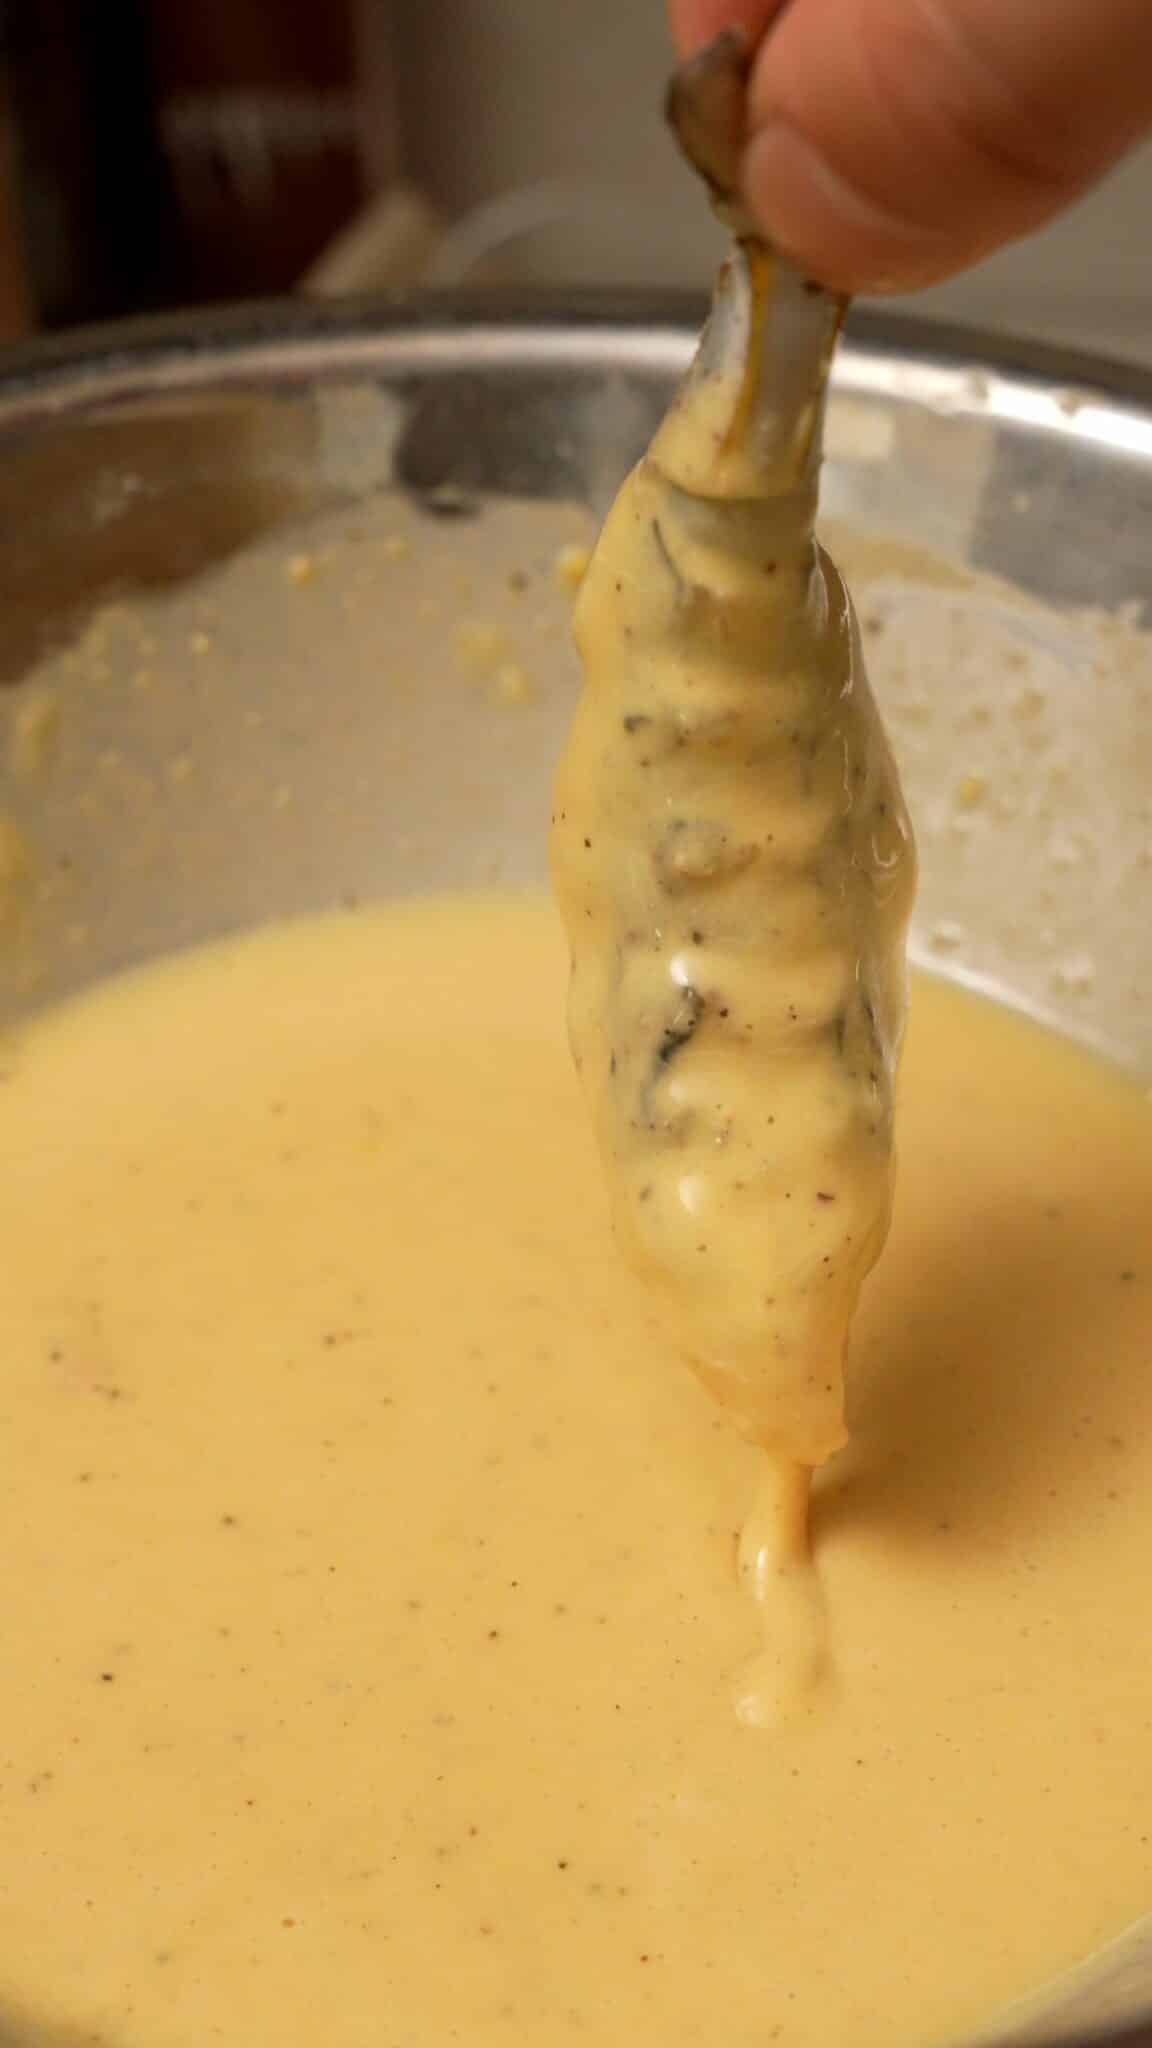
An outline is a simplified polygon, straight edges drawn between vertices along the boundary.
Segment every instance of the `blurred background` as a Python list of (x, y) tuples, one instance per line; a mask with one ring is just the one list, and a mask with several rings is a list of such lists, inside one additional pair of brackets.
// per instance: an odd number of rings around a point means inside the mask
[[(418, 282), (703, 284), (716, 249), (716, 236), (664, 138), (657, 110), (669, 53), (661, 0), (114, 0), (0, 0), (0, 335), (5, 337), (136, 312), (289, 291), (328, 293)], [(911, 302), (917, 312), (1101, 351), (1152, 365), (1152, 277), (1144, 260), (1152, 211), (1152, 146), (1054, 230)]]

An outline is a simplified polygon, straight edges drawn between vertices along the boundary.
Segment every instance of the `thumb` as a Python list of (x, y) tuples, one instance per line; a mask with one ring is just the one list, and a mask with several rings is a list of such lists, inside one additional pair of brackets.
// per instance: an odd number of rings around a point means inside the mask
[[(1054, 217), (1099, 178), (1152, 122), (1152, 0), (792, 0), (782, 8), (761, 0), (733, 0), (727, 18), (768, 27), (751, 80), (744, 191), (752, 211), (773, 239), (820, 279), (849, 290), (906, 289), (947, 275)], [(717, 0), (675, 0), (681, 11), (713, 28)]]

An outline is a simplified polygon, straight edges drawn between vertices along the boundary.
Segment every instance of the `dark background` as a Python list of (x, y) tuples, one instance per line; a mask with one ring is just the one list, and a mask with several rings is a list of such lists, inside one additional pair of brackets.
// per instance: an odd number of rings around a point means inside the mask
[(358, 207), (366, 191), (365, 138), (371, 129), (363, 55), (369, 0), (232, 0), (210, 6), (179, 0), (0, 0), (0, 324), (9, 334), (27, 326), (52, 327), (159, 307), (289, 290)]

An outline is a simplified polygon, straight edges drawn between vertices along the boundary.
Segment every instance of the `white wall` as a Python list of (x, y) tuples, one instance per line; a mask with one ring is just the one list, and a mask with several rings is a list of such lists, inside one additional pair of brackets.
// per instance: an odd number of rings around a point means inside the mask
[[(703, 282), (716, 247), (716, 236), (664, 137), (658, 106), (669, 58), (662, 0), (395, 0), (402, 115), (410, 166), (452, 215), (538, 180), (560, 181), (565, 224), (508, 244), (488, 273), (504, 277), (664, 284)], [(919, 313), (979, 322), (1152, 362), (1152, 150), (1150, 146), (1070, 217), (1031, 243), (1005, 253), (970, 275), (908, 302)]]

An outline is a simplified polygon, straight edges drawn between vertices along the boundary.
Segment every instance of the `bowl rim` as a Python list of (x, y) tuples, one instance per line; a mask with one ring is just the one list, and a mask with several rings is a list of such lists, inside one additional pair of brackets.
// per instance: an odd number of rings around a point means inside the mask
[[(64, 415), (209, 390), (291, 385), (365, 374), (450, 374), (465, 359), (473, 370), (619, 367), (630, 358), (640, 372), (678, 371), (706, 310), (706, 297), (695, 290), (590, 288), (408, 290), (337, 299), (272, 299), (156, 315), (40, 336), (0, 348), (0, 433), (42, 426)], [(1152, 371), (1102, 355), (1054, 347), (1045, 342), (870, 308), (853, 310), (836, 366), (836, 390), (922, 403), (935, 411), (1005, 419), (1073, 439), (1090, 439), (1152, 463)]]

